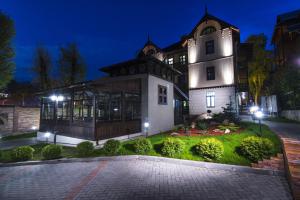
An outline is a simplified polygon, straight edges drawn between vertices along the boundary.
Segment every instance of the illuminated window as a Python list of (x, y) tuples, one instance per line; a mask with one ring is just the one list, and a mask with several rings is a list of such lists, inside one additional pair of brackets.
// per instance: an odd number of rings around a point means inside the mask
[(206, 54), (213, 54), (214, 52), (214, 40), (209, 40), (211, 41), (207, 41), (205, 44), (206, 48)]
[(167, 105), (167, 87), (159, 85), (158, 86), (158, 104), (165, 105)]
[(208, 67), (206, 68), (207, 76), (207, 80), (215, 80), (215, 67)]
[(180, 58), (180, 63), (182, 64), (186, 64), (186, 55), (181, 55)]
[(168, 65), (173, 66), (173, 58), (169, 58), (168, 61)]
[(215, 92), (207, 92), (206, 95), (206, 104), (207, 108), (211, 108), (215, 107)]
[(216, 31), (216, 28), (212, 26), (209, 26), (204, 29), (203, 30), (201, 33), (201, 35), (207, 35), (212, 33)]

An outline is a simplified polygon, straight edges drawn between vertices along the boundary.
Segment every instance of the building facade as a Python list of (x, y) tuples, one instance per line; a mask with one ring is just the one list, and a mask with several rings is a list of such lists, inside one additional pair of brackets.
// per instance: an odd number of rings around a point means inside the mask
[(247, 108), (249, 102), (248, 81), (248, 64), (252, 56), (252, 45), (240, 42), (240, 32), (238, 28), (210, 14), (206, 10), (205, 14), (191, 32), (191, 33), (181, 38), (181, 40), (165, 48), (161, 48), (149, 40), (145, 45), (140, 55), (150, 55), (176, 69), (182, 73), (175, 82), (189, 97), (189, 115), (201, 115), (207, 113), (208, 110), (214, 113), (222, 112), (224, 107), (230, 104), (234, 109), (238, 113)]
[(277, 68), (281, 68), (294, 67), (300, 70), (300, 10), (295, 11), (279, 15), (277, 19), (272, 39), (272, 43), (274, 46), (274, 50), (276, 65)]
[(247, 82), (247, 67), (248, 53), (242, 53), (239, 58), (239, 52), (247, 52), (249, 46), (240, 43), (238, 28), (211, 15), (206, 13), (189, 35), (182, 37), (179, 41), (164, 48), (161, 48), (153, 42), (149, 38), (136, 58), (99, 69), (108, 76), (94, 81), (81, 83), (41, 93), (42, 99), (40, 131), (37, 137), (41, 140), (46, 140), (45, 135), (47, 135), (52, 139), (55, 135), (59, 135), (59, 141), (69, 143), (77, 143), (83, 140), (103, 141), (110, 138), (126, 138), (139, 135), (150, 135), (173, 129), (174, 125), (184, 123), (185, 116), (206, 114), (209, 110), (214, 113), (223, 112), (222, 108), (231, 103), (237, 113), (240, 106), (247, 102), (248, 91)]

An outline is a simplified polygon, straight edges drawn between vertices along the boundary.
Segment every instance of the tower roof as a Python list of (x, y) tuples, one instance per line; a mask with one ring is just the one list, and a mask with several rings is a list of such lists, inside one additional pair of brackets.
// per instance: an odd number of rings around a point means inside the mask
[(222, 29), (226, 28), (231, 27), (235, 29), (239, 30), (239, 28), (229, 23), (222, 20), (221, 19), (214, 16), (208, 13), (207, 8), (206, 6), (205, 10), (205, 14), (204, 15), (197, 24), (194, 28), (189, 35), (190, 35), (190, 36), (194, 34), (194, 33), (197, 29), (199, 25), (206, 21), (211, 20), (217, 21), (221, 26)]

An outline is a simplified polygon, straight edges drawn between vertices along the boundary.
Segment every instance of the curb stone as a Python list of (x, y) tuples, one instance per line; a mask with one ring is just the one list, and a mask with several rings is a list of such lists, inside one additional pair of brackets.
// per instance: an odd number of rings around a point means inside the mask
[(255, 169), (250, 167), (244, 166), (232, 165), (226, 164), (214, 163), (199, 161), (184, 160), (171, 158), (153, 156), (133, 155), (129, 155), (127, 156), (115, 156), (105, 157), (83, 158), (65, 158), (53, 160), (37, 161), (31, 161), (12, 163), (0, 163), (0, 167), (7, 167), (24, 166), (31, 165), (54, 164), (66, 163), (85, 162), (109, 161), (121, 161), (140, 160), (158, 162), (164, 162), (169, 163), (189, 166), (210, 169), (229, 171), (240, 173), (250, 173), (264, 175), (280, 176), (284, 176), (284, 172), (280, 171), (265, 169)]

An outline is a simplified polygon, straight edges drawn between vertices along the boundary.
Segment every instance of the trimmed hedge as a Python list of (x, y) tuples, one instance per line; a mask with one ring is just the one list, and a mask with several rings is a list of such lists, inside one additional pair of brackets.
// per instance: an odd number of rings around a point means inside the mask
[(19, 147), (13, 150), (11, 156), (13, 160), (18, 161), (24, 161), (31, 160), (33, 158), (33, 154), (35, 150), (32, 147), (28, 146), (22, 146), (20, 147)]
[(180, 139), (168, 138), (162, 143), (162, 148), (161, 150), (163, 155), (170, 157), (176, 157), (174, 156), (179, 155), (183, 152), (184, 148), (184, 144)]
[(117, 140), (111, 139), (107, 141), (106, 141), (103, 147), (104, 152), (109, 155), (115, 155), (118, 151), (121, 145), (121, 142)]
[(152, 147), (152, 145), (149, 139), (145, 138), (139, 138), (135, 140), (134, 139), (133, 145), (135, 154), (136, 153), (141, 154), (145, 154), (151, 151)]
[(241, 154), (250, 160), (254, 161), (256, 162), (265, 158), (268, 158), (273, 154), (274, 150), (274, 144), (269, 139), (265, 138), (258, 137), (254, 136), (252, 136), (244, 139), (241, 143), (240, 148)]
[(207, 139), (203, 139), (196, 145), (195, 146), (195, 152), (206, 160), (217, 160), (221, 158), (224, 152), (224, 148), (222, 143), (218, 140), (214, 138), (205, 138)]
[(92, 142), (88, 141), (83, 141), (85, 142), (82, 142), (78, 144), (77, 144), (76, 148), (79, 155), (82, 156), (88, 156), (92, 155), (92, 154), (94, 151), (94, 146)]
[(44, 159), (48, 160), (53, 159), (57, 159), (61, 157), (62, 151), (62, 147), (59, 145), (52, 144), (48, 145), (44, 147), (43, 147), (42, 151), (42, 155)]

